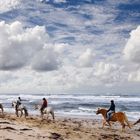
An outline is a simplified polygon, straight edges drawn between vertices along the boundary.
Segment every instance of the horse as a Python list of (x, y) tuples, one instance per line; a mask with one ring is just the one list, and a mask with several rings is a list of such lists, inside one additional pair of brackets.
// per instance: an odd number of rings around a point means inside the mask
[(22, 117), (23, 113), (24, 110), (25, 119), (28, 115), (28, 111), (26, 107), (22, 105), (22, 104), (17, 107), (17, 102), (13, 101), (12, 103), (12, 107), (16, 108), (15, 109), (15, 112), (18, 118), (19, 115), (18, 114), (19, 110), (21, 112), (20, 117)]
[(55, 120), (55, 118), (54, 111), (52, 107), (46, 107), (43, 111), (42, 113), (40, 109), (41, 109), (41, 106), (39, 105), (35, 105), (35, 110), (39, 109), (37, 110), (39, 110), (41, 114), (41, 118), (43, 119), (45, 114), (47, 115), (47, 120), (49, 116), (50, 113), (51, 115), (53, 120)]
[(122, 126), (122, 132), (124, 130), (126, 125), (125, 123), (125, 121), (130, 129), (131, 127), (127, 118), (127, 117), (124, 112), (119, 112), (113, 113), (109, 121), (106, 121), (106, 120), (107, 109), (103, 109), (102, 107), (102, 109), (98, 108), (98, 110), (96, 112), (97, 116), (98, 114), (102, 114), (103, 118), (102, 128), (104, 128), (104, 126), (106, 123), (107, 122), (109, 125), (111, 129), (111, 126), (110, 121), (113, 122), (117, 122), (118, 121)]
[(4, 115), (4, 111), (3, 106), (0, 102), (0, 107), (2, 114), (3, 115)]

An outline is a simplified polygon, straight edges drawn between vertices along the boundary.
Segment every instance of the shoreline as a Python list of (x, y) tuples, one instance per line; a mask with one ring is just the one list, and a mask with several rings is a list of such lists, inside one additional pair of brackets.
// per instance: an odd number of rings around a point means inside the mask
[[(57, 117), (68, 118), (75, 118), (84, 119), (88, 119), (101, 120), (102, 119), (102, 115), (101, 114), (97, 115), (96, 115), (95, 111), (92, 115), (86, 115), (72, 114), (71, 114), (57, 113), (59, 112), (55, 113), (55, 114)], [(34, 110), (36, 113), (30, 113), (29, 111), (29, 116), (39, 116), (40, 114), (41, 113), (37, 110), (38, 111)], [(131, 117), (127, 115), (129, 114), (126, 114), (128, 118), (128, 121), (133, 122), (134, 122), (140, 117), (133, 119), (135, 118), (131, 119), (133, 118), (129, 118)], [(4, 111), (8, 114), (14, 114), (15, 110), (16, 109), (12, 108), (12, 111), (6, 110)]]
[(68, 117), (56, 116), (55, 122), (51, 121), (51, 116), (47, 121), (46, 119), (42, 120), (39, 115), (32, 115), (26, 118), (22, 117), (20, 118), (16, 117), (16, 115), (12, 113), (5, 113), (4, 117), (0, 116), (0, 140), (6, 140), (8, 139), (13, 140), (17, 139), (24, 140), (32, 140), (30, 139), (39, 140), (45, 140), (43, 139), (52, 140), (103, 140), (101, 139), (112, 140), (139, 140), (140, 136), (139, 132), (140, 130), (139, 125), (136, 126), (131, 129), (127, 127), (125, 132), (121, 132), (121, 126), (116, 123), (113, 124), (113, 128), (111, 130), (107, 125), (103, 130), (101, 127), (101, 119), (97, 120), (89, 118), (90, 119), (84, 118), (78, 118)]

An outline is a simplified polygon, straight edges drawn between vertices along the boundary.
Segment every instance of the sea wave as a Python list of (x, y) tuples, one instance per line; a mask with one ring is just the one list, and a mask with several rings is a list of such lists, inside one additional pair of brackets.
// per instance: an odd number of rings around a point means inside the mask
[(110, 100), (113, 99), (114, 99), (116, 106), (116, 111), (121, 111), (126, 112), (126, 113), (130, 119), (135, 119), (140, 117), (140, 109), (139, 111), (140, 105), (140, 96), (118, 95), (99, 95), (79, 94), (75, 95), (67, 94), (28, 94), (27, 95), (21, 94), (1, 94), (0, 97), (0, 102), (3, 103), (5, 111), (10, 112), (14, 112), (14, 110), (11, 105), (11, 102), (14, 100), (18, 100), (16, 99), (20, 96), (24, 101), (22, 103), (27, 106), (28, 109), (30, 114), (39, 114), (40, 112), (34, 110), (34, 105), (36, 104), (40, 104), (43, 97), (46, 97), (48, 101), (48, 105), (53, 107), (55, 111), (57, 114), (70, 115), (87, 116), (91, 116), (97, 118), (99, 118), (95, 113), (98, 107), (107, 108), (110, 106)]

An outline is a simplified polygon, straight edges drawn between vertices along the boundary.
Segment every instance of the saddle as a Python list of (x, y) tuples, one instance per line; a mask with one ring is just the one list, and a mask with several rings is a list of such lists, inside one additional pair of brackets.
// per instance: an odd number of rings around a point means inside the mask
[(108, 117), (106, 113), (106, 120), (109, 121), (115, 113), (116, 112), (112, 112)]
[(19, 110), (24, 108), (25, 107), (21, 104), (17, 106), (17, 110), (18, 108)]
[(114, 112), (110, 114), (110, 118), (111, 120), (112, 116), (116, 113)]

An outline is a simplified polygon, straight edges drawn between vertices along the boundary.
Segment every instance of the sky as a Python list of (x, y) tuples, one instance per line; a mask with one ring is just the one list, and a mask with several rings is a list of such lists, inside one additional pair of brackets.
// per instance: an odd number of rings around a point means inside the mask
[(0, 93), (94, 93), (128, 93), (132, 94), (135, 93), (140, 93), (140, 0), (67, 0), (0, 0)]

